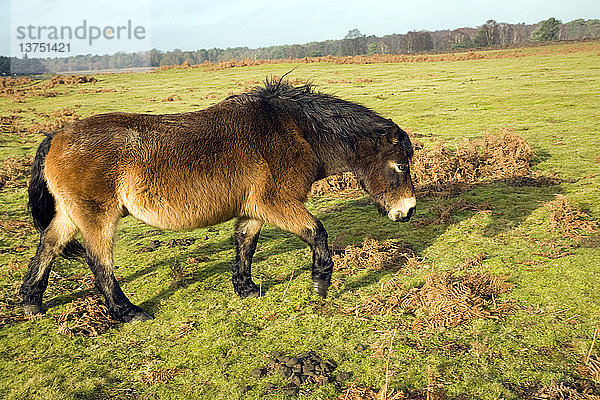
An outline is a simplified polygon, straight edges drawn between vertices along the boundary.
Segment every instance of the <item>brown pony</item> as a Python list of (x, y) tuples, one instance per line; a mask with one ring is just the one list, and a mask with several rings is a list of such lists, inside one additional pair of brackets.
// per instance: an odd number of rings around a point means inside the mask
[[(295, 234), (309, 245), (313, 252), (312, 276), (314, 291), (326, 297), (333, 267), (324, 226), (304, 206), (311, 184), (321, 178), (345, 171), (352, 171), (383, 213), (395, 221), (407, 221), (414, 213), (416, 200), (408, 166), (413, 153), (408, 135), (392, 121), (363, 106), (315, 91), (308, 85), (297, 87), (267, 80), (266, 84), (248, 93), (232, 96), (209, 108), (194, 112), (160, 115), (113, 113), (93, 116), (76, 122), (45, 139), (38, 148), (29, 187), (29, 203), (35, 224), (41, 232), (39, 245), (21, 289), (24, 313), (41, 313), (42, 295), (47, 286), (51, 264), (56, 256), (85, 256), (111, 315), (122, 322), (152, 318), (126, 297), (113, 275), (113, 248), (118, 221), (128, 214), (157, 228), (182, 230), (210, 226), (236, 217), (235, 236), (236, 252), (232, 279), (235, 292), (242, 297), (260, 296), (259, 289), (252, 280), (250, 267), (262, 224), (268, 223)], [(83, 236), (83, 246), (74, 239), (78, 231)]]

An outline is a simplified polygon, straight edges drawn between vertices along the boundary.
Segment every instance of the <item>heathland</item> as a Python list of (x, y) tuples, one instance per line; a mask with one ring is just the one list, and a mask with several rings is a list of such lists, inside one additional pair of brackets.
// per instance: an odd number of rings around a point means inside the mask
[[(408, 224), (395, 223), (381, 217), (348, 176), (321, 183), (306, 204), (328, 229), (336, 263), (330, 295), (324, 300), (310, 293), (310, 250), (297, 238), (268, 225), (262, 230), (252, 273), (266, 295), (257, 299), (236, 298), (229, 278), (233, 255), (232, 222), (189, 232), (159, 231), (127, 217), (122, 221), (115, 252), (116, 274), (128, 297), (154, 315), (154, 321), (120, 325), (107, 319), (95, 293), (89, 269), (77, 261), (57, 260), (44, 298), (45, 316), (27, 321), (18, 310), (18, 289), (39, 237), (26, 210), (28, 169), (42, 134), (78, 118), (106, 112), (174, 113), (200, 109), (261, 84), (265, 77), (281, 76), (298, 64), (291, 63), (164, 69), (146, 73), (100, 74), (90, 77), (2, 80), (0, 90), (0, 397), (8, 399), (277, 399), (299, 395), (312, 399), (434, 398), (439, 399), (598, 398), (600, 365), (599, 321), (600, 299), (600, 114), (600, 42), (587, 42), (534, 48), (388, 59), (300, 63), (289, 77), (293, 84), (309, 81), (321, 91), (366, 105), (410, 131), (417, 147), (413, 171), (418, 182), (418, 212)], [(333, 362), (298, 387), (291, 385), (282, 365), (281, 356), (298, 356), (310, 351)]]

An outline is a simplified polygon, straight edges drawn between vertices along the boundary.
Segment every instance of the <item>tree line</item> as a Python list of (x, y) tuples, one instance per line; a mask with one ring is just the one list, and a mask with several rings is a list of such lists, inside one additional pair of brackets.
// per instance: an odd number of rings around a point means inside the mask
[(184, 51), (177, 49), (170, 51), (153, 50), (134, 53), (118, 53), (110, 55), (80, 55), (62, 58), (12, 58), (0, 56), (0, 73), (8, 74), (12, 63), (13, 69), (25, 73), (40, 73), (127, 68), (149, 66), (156, 67), (160, 66), (188, 64), (195, 65), (207, 62), (219, 62), (234, 59), (283, 59), (328, 56), (346, 56), (384, 54), (404, 54), (448, 51), (473, 48), (517, 46), (535, 42), (562, 40), (579, 40), (600, 38), (600, 20), (596, 19), (585, 20), (579, 19), (564, 23), (552, 17), (536, 24), (510, 24), (489, 20), (484, 24), (476, 28), (461, 28), (452, 30), (426, 31), (412, 31), (405, 34), (392, 34), (381, 37), (364, 35), (357, 29), (350, 30), (342, 40), (330, 40), (300, 44), (271, 46), (252, 49), (247, 47), (201, 49), (193, 51)]

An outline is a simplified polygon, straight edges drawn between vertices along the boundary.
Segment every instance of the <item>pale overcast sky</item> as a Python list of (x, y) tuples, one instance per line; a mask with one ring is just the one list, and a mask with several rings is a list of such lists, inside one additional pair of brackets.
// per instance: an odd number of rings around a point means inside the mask
[[(146, 27), (148, 31), (147, 40), (134, 45), (169, 50), (174, 49), (193, 50), (202, 48), (246, 46), (253, 48), (281, 44), (291, 44), (343, 38), (349, 29), (358, 28), (363, 34), (380, 36), (393, 33), (405, 33), (412, 30), (436, 30), (479, 26), (489, 19), (511, 23), (535, 23), (553, 16), (565, 22), (579, 18), (600, 18), (600, 0), (473, 0), (461, 1), (429, 0), (383, 1), (349, 0), (340, 1), (326, 0), (289, 1), (285, 0), (231, 0), (221, 1), (191, 0), (167, 1), (145, 0), (12, 0), (0, 0), (0, 54), (9, 54), (10, 41), (16, 34), (16, 24), (51, 25), (76, 27), (85, 19), (91, 24), (102, 26), (121, 23), (129, 19)], [(99, 45), (91, 48), (90, 53), (102, 52), (103, 48)]]

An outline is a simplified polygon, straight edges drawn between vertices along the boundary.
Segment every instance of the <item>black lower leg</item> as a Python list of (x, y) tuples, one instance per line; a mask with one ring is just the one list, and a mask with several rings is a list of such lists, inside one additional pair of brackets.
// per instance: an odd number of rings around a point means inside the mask
[(313, 252), (312, 278), (314, 291), (323, 297), (326, 297), (328, 288), (330, 285), (333, 266), (333, 263), (327, 241), (327, 233), (321, 222), (317, 220), (317, 228), (314, 230), (306, 231), (304, 239), (310, 246)]
[(238, 220), (236, 224), (235, 234), (236, 254), (235, 260), (233, 266), (232, 277), (232, 281), (235, 292), (242, 297), (257, 297), (261, 295), (259, 288), (251, 279), (251, 265), (253, 256), (255, 252), (262, 223), (255, 220)]
[(49, 275), (51, 268), (51, 259), (45, 259), (44, 253), (43, 233), (38, 245), (35, 256), (31, 258), (29, 265), (29, 270), (20, 289), (20, 293), (22, 297), (22, 307), (25, 314), (36, 314), (41, 312), (42, 300), (43, 294), (47, 287)]
[(125, 322), (140, 321), (152, 319), (143, 309), (131, 303), (121, 289), (113, 274), (111, 269), (101, 263), (99, 259), (92, 254), (88, 253), (86, 257), (88, 263), (94, 275), (96, 287), (104, 296), (106, 305), (112, 317), (118, 320)]

